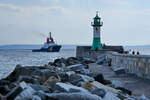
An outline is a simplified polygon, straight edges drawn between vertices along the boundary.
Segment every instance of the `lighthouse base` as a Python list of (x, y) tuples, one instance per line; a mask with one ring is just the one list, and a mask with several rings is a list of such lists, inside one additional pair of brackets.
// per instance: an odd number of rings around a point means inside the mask
[(105, 45), (105, 48), (104, 46), (102, 50), (95, 51), (97, 50), (91, 50), (91, 46), (77, 46), (76, 51), (76, 57), (91, 58), (97, 59), (101, 54), (107, 53), (111, 52), (109, 53), (114, 52), (123, 53), (124, 51), (123, 46), (109, 46)]
[(95, 38), (93, 39), (93, 43), (91, 49), (92, 50), (102, 50), (102, 45), (100, 41), (100, 38)]

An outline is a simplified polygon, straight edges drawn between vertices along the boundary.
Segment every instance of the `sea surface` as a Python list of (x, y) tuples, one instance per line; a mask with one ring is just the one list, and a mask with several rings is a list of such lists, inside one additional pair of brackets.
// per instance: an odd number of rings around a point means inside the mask
[(63, 49), (59, 52), (57, 53), (52, 52), (54, 53), (42, 52), (33, 52), (30, 50), (0, 50), (0, 79), (3, 78), (7, 77), (14, 69), (17, 64), (20, 64), (24, 66), (38, 66), (46, 64), (48, 64), (48, 62), (53, 62), (54, 60), (54, 59), (63, 57), (65, 58), (73, 56), (75, 56), (76, 52), (74, 48), (70, 49)]
[[(3, 78), (7, 77), (7, 75), (8, 75), (13, 71), (17, 64), (20, 64), (24, 66), (39, 66), (41, 65), (48, 64), (48, 62), (53, 62), (54, 60), (54, 59), (63, 57), (65, 58), (73, 56), (77, 55), (76, 54), (76, 46), (63, 46), (60, 52), (56, 53), (40, 52), (33, 52), (30, 50), (25, 50), (22, 48), (27, 48), (27, 46), (22, 46), (20, 51), (20, 46), (4, 46), (0, 48), (0, 79)], [(135, 47), (125, 47), (125, 50), (129, 50), (133, 51), (134, 50), (135, 52), (139, 51), (141, 55), (150, 55), (150, 46), (148, 47), (139, 47), (133, 46)], [(15, 49), (16, 47), (17, 49), (17, 50)]]

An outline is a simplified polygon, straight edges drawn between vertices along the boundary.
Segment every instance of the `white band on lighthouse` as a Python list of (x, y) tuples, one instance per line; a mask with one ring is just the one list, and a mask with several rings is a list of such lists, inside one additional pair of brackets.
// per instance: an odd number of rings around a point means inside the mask
[(96, 38), (100, 38), (100, 27), (93, 27), (93, 34), (94, 32), (93, 37)]

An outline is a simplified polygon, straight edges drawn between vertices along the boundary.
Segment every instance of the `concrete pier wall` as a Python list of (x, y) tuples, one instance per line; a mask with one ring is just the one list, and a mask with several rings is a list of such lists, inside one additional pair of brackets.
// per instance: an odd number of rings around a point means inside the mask
[(94, 51), (90, 49), (92, 47), (90, 46), (77, 46), (76, 51), (76, 57), (81, 57), (92, 58), (96, 59), (101, 55), (105, 55), (106, 59), (109, 58), (111, 58), (111, 65), (114, 66), (119, 67), (123, 67), (125, 68), (127, 73), (131, 73), (143, 78), (150, 79), (150, 56), (146, 55), (138, 55), (126, 54), (122, 54), (116, 53), (111, 50), (107, 49), (106, 51), (106, 49), (99, 51)]
[(139, 55), (123, 54), (113, 53), (111, 54), (107, 54), (107, 56), (105, 57), (111, 58), (112, 62), (111, 63), (112, 66), (120, 67), (124, 67), (126, 68), (126, 72), (131, 73), (143, 78), (150, 79), (150, 56), (146, 55)]
[(107, 50), (105, 50), (97, 51), (91, 50), (91, 46), (77, 46), (76, 51), (76, 57), (81, 57), (88, 58), (92, 58), (96, 59), (102, 54), (107, 54), (111, 51)]

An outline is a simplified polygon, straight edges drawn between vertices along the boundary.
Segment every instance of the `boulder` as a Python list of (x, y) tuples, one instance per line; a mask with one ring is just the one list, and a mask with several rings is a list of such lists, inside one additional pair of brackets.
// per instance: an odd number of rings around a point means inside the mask
[(68, 59), (67, 57), (66, 64), (67, 65), (71, 65), (80, 64), (82, 62), (77, 59), (78, 58), (73, 57), (69, 57)]
[(66, 59), (62, 58), (58, 59), (55, 59), (53, 63), (54, 64), (50, 64), (55, 66), (58, 67), (65, 67), (66, 65)]
[(0, 86), (0, 94), (5, 95), (9, 92), (10, 92), (10, 90), (8, 86), (6, 85), (4, 86)]
[(60, 73), (58, 75), (60, 78), (62, 83), (63, 82), (67, 82), (69, 78), (69, 76), (64, 72)]
[[(18, 95), (17, 96), (15, 99), (16, 100), (28, 100), (32, 99), (33, 96), (36, 91), (34, 89), (27, 85), (22, 92)], [(12, 99), (11, 98), (11, 100), (12, 100)]]
[(52, 76), (51, 77), (50, 76), (46, 82), (45, 81), (43, 85), (50, 86), (51, 88), (55, 88), (54, 87), (57, 82), (60, 82), (60, 78), (57, 76), (58, 77)]
[(86, 75), (79, 74), (77, 75), (81, 76), (82, 80), (85, 82), (90, 82), (94, 81), (94, 78), (92, 77), (90, 77)]
[(116, 89), (120, 90), (125, 94), (132, 95), (132, 91), (128, 89), (126, 89), (123, 87), (116, 87)]
[(41, 84), (46, 81), (49, 77), (53, 76), (58, 77), (57, 73), (53, 71), (52, 71), (49, 69), (39, 69), (41, 70), (37, 70), (33, 71), (32, 75), (36, 76), (34, 75), (39, 76), (40, 76), (40, 81), (39, 79), (40, 83)]
[(119, 94), (120, 92), (120, 91), (108, 86), (102, 84), (96, 81), (92, 81), (94, 82), (88, 82), (87, 85), (89, 89), (96, 88), (103, 89), (103, 90), (111, 92), (115, 94)]
[(43, 100), (37, 95), (32, 95), (34, 96), (30, 99), (35, 100)]
[(95, 94), (103, 98), (105, 96), (106, 92), (105, 90), (97, 88), (93, 88), (89, 91), (93, 94)]
[(79, 71), (84, 69), (84, 65), (82, 64), (77, 64), (68, 66), (66, 67), (70, 69), (73, 71)]
[(37, 79), (30, 76), (19, 76), (18, 80), (16, 81), (19, 82), (19, 83), (23, 81), (27, 83), (39, 84), (38, 80)]
[(74, 72), (78, 73), (87, 75), (91, 73), (90, 72), (89, 69), (85, 69), (86, 66), (82, 64), (74, 64), (76, 65), (71, 65), (66, 67), (68, 68), (72, 71), (76, 71)]
[(47, 98), (47, 99), (50, 100), (52, 99), (48, 99), (49, 98), (54, 98), (58, 100), (104, 100), (102, 98), (96, 95), (84, 92), (78, 92), (74, 93), (57, 93), (47, 94)]
[(18, 83), (20, 84), (16, 87), (10, 92), (6, 95), (7, 100), (12, 100), (18, 95), (26, 88), (27, 88), (27, 84), (24, 82), (20, 82), (22, 83)]
[(86, 64), (95, 63), (95, 60), (91, 58), (82, 58), (80, 61), (83, 63), (81, 64)]
[(40, 96), (39, 97), (43, 100), (47, 100), (46, 97), (46, 93), (41, 90), (37, 91), (33, 94)]
[(122, 100), (120, 99), (116, 96), (117, 95), (110, 92), (107, 92), (104, 98), (104, 100)]
[(10, 81), (6, 79), (1, 79), (0, 82), (0, 86), (9, 85), (10, 83)]
[(34, 84), (27, 84), (36, 91), (43, 91), (47, 93), (51, 93), (52, 92), (52, 88), (49, 86), (42, 85)]
[(150, 100), (150, 99), (148, 99), (144, 94), (138, 99), (141, 100)]
[(113, 70), (117, 76), (118, 75), (125, 74), (125, 68), (123, 67), (114, 67)]
[(75, 72), (73, 71), (69, 71), (65, 73), (68, 75), (69, 78), (72, 74), (75, 74)]
[(72, 92), (89, 92), (83, 88), (71, 85), (72, 84), (60, 83), (56, 83), (54, 90), (56, 90), (62, 92), (69, 92), (67, 93)]
[(74, 85), (76, 85), (80, 82), (83, 81), (82, 77), (78, 74), (74, 74), (70, 75), (68, 82), (69, 82)]
[(110, 84), (111, 84), (111, 81), (107, 80), (104, 79), (103, 74), (100, 73), (95, 76), (94, 77), (95, 81), (97, 81), (105, 85)]
[(105, 55), (103, 54), (101, 54), (97, 59), (96, 64), (100, 64), (99, 65), (103, 64), (103, 63), (105, 59)]
[(111, 82), (114, 87), (115, 88), (119, 87), (123, 87), (123, 85), (121, 81), (116, 80), (112, 80)]

